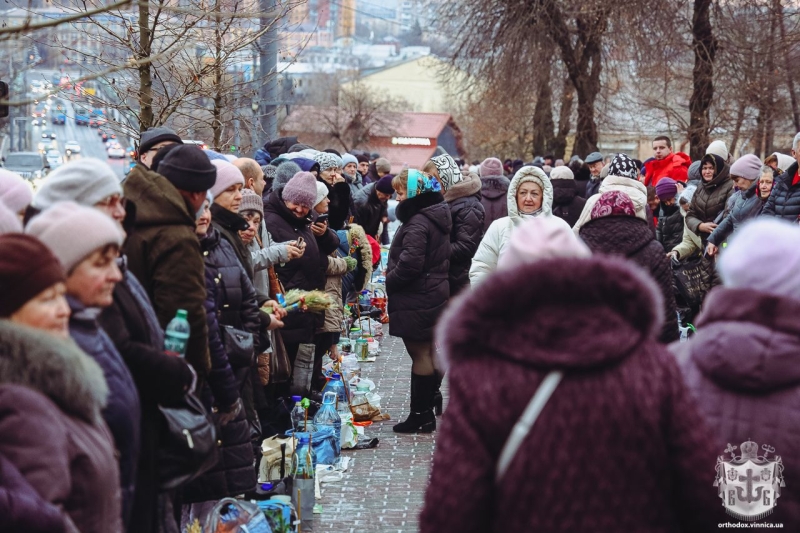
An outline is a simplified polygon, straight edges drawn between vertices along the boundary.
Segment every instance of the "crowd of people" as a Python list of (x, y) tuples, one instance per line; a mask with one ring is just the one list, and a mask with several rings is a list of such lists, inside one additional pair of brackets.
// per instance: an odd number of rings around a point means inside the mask
[[(674, 151), (669, 137), (653, 139), (653, 157), (643, 162), (622, 154), (593, 154), (565, 162), (548, 156), (529, 163), (491, 158), (467, 166), (445, 154), (392, 175), (392, 163), (376, 154), (321, 151), (288, 137), (270, 141), (251, 158), (234, 158), (187, 144), (171, 129), (159, 126), (141, 134), (137, 164), (122, 182), (105, 162), (84, 157), (51, 171), (35, 191), (19, 175), (0, 169), (0, 518), (0, 529), (58, 532), (177, 532), (204, 518), (220, 499), (254, 491), (261, 440), (291, 428), (286, 399), (301, 386), (304, 395), (317, 400), (325, 383), (322, 364), (337, 357), (345, 304), (355, 304), (377, 270), (384, 268), (390, 334), (401, 339), (412, 361), (408, 417), (392, 427), (396, 433), (433, 433), (443, 409), (442, 381), (448, 375), (449, 403), (437, 440), (432, 477), (421, 519), (422, 531), (624, 530), (651, 531), (704, 530), (719, 521), (719, 502), (712, 486), (717, 458), (726, 443), (762, 438), (785, 457), (800, 457), (790, 426), (800, 402), (800, 376), (792, 359), (800, 334), (791, 317), (800, 309), (800, 278), (792, 272), (800, 241), (800, 133), (794, 138), (792, 155), (731, 157), (723, 141), (714, 141), (700, 162)], [(184, 404), (188, 394), (198, 397), (216, 425), (218, 460), (192, 473), (166, 475), (164, 410)], [(519, 452), (501, 460), (512, 430), (541, 384), (557, 386)], [(334, 304), (323, 313), (286, 313), (278, 296), (294, 289), (326, 292)], [(190, 330), (183, 358), (165, 350), (165, 330), (179, 312), (185, 313)], [(281, 346), (292, 369), (312, 365), (310, 381), (275, 378), (271, 357)], [(696, 260), (701, 274), (692, 302), (676, 284), (676, 268)], [(775, 511), (784, 523), (800, 526), (800, 499), (786, 492)], [(698, 332), (687, 343), (674, 343), (692, 319)], [(390, 239), (390, 201), (400, 227)], [(788, 480), (800, 467), (786, 460)], [(381, 245), (389, 246), (388, 262), (382, 265)]]

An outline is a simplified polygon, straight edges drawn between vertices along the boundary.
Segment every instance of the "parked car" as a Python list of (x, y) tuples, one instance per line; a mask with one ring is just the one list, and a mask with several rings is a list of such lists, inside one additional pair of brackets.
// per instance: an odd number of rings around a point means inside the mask
[(35, 180), (45, 177), (49, 169), (49, 164), (41, 153), (33, 152), (12, 152), (2, 158), (2, 165), (5, 169), (16, 172), (26, 179)]
[(51, 169), (54, 169), (63, 164), (63, 158), (60, 152), (56, 149), (49, 149), (46, 154), (46, 159), (49, 164)]

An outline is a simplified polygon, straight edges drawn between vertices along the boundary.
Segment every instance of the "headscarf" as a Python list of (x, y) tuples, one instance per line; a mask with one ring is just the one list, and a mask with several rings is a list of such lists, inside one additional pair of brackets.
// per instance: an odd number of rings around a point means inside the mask
[(436, 165), (439, 176), (439, 180), (441, 184), (441, 188), (446, 192), (452, 186), (462, 181), (463, 177), (460, 168), (453, 158), (450, 155), (444, 154), (432, 158), (431, 161)]
[(407, 194), (407, 198), (410, 199), (421, 194), (433, 192), (441, 192), (442, 188), (439, 182), (434, 178), (428, 176), (416, 169), (408, 169)]
[(628, 195), (619, 191), (609, 191), (600, 195), (591, 212), (591, 220), (605, 217), (614, 216), (625, 216), (636, 217), (636, 210), (633, 203)]
[(610, 164), (608, 175), (613, 176), (625, 177), (636, 180), (638, 179), (639, 169), (634, 161), (628, 156), (624, 154), (615, 155)]

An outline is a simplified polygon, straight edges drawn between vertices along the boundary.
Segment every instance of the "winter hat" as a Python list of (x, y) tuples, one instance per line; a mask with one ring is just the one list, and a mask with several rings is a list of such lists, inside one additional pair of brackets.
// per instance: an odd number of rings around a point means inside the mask
[(724, 141), (716, 140), (709, 144), (705, 154), (713, 154), (718, 156), (725, 161), (727, 161), (729, 157), (728, 149)]
[(306, 144), (300, 143), (299, 142), (294, 144), (288, 149), (288, 153), (292, 153), (299, 152), (305, 150), (313, 149), (312, 147)]
[(92, 206), (110, 196), (123, 193), (120, 181), (111, 167), (104, 161), (92, 158), (85, 158), (79, 160), (71, 161), (57, 168), (44, 179), (41, 186), (34, 196), (32, 206), (40, 210), (44, 210), (59, 202), (73, 201), (81, 205)]
[(377, 181), (375, 187), (378, 192), (389, 195), (394, 194), (394, 190), (392, 185), (392, 181), (395, 177), (391, 174), (387, 174)]
[(689, 167), (688, 172), (688, 177), (689, 181), (697, 181), (702, 180), (701, 169), (702, 161), (693, 161)]
[(348, 164), (351, 163), (358, 165), (358, 159), (353, 155), (349, 153), (345, 153), (342, 157), (342, 168)]
[(31, 204), (33, 192), (29, 182), (16, 173), (2, 168), (0, 168), (0, 201), (8, 208), (15, 213), (19, 213)]
[(121, 246), (124, 238), (123, 232), (112, 218), (93, 207), (81, 206), (73, 202), (59, 202), (31, 219), (24, 232), (40, 239), (58, 258), (67, 273), (94, 251), (109, 244)]
[(282, 191), (282, 199), (309, 209), (313, 209), (317, 195), (316, 178), (309, 172), (298, 172), (286, 185)]
[(621, 177), (625, 177), (636, 180), (638, 179), (639, 169), (633, 159), (625, 154), (616, 154), (610, 164), (608, 175)]
[(599, 152), (592, 152), (586, 157), (585, 162), (586, 164), (590, 164), (598, 162), (603, 161), (603, 155)]
[(686, 204), (691, 204), (693, 196), (697, 189), (697, 185), (689, 185), (682, 191), (679, 197), (679, 202), (683, 202)]
[(19, 233), (0, 235), (0, 292), (3, 296), (0, 300), (0, 318), (6, 318), (18, 310), (26, 303), (41, 292), (59, 282), (63, 282), (66, 278), (61, 264), (58, 259), (47, 246), (38, 239), (32, 236)]
[(563, 179), (570, 180), (574, 180), (574, 175), (572, 171), (569, 167), (565, 166), (560, 166), (552, 169), (549, 176), (551, 180)]
[(334, 168), (343, 168), (343, 163), (342, 158), (334, 154), (326, 152), (320, 152), (314, 157), (314, 161), (318, 163), (320, 168), (320, 172), (328, 170)]
[(731, 166), (729, 171), (730, 177), (741, 177), (750, 181), (754, 181), (760, 178), (762, 163), (758, 157), (752, 154), (748, 154), (736, 160)]
[(435, 193), (443, 191), (440, 181), (421, 172), (421, 171), (414, 169), (408, 169), (407, 194), (408, 199), (427, 193)]
[(636, 213), (635, 206), (628, 195), (619, 191), (609, 191), (601, 194), (591, 211), (591, 220), (605, 217), (614, 216), (626, 216), (635, 217)]
[(228, 161), (228, 159), (222, 154), (213, 150), (209, 149), (203, 149), (203, 151), (206, 155), (210, 161), (219, 160), (224, 161)]
[(450, 155), (444, 154), (432, 158), (431, 160), (436, 166), (438, 171), (441, 188), (446, 192), (449, 188), (463, 180), (460, 168), (453, 158)]
[(369, 155), (365, 154), (361, 154), (356, 156), (358, 163), (369, 163), (370, 161)]
[(240, 170), (230, 162), (219, 160), (214, 160), (210, 162), (216, 169), (217, 174), (216, 181), (212, 188), (210, 189), (215, 198), (230, 187), (236, 184), (240, 184), (244, 187), (244, 177)]
[(175, 131), (167, 127), (160, 127), (150, 128), (141, 134), (139, 145), (139, 154), (142, 154), (148, 151), (155, 145), (164, 141), (173, 141), (180, 144), (184, 144), (182, 140)]
[(484, 160), (480, 165), (479, 170), (480, 177), (500, 176), (504, 175), (502, 162), (497, 158), (491, 157)]
[(263, 204), (263, 200), (255, 192), (250, 189), (242, 189), (242, 198), (239, 210), (240, 214), (246, 211), (255, 211), (259, 213), (263, 219), (264, 215)]
[(293, 161), (285, 161), (278, 166), (275, 171), (275, 178), (273, 184), (273, 190), (278, 190), (283, 189), (290, 180), (298, 173), (303, 170)]
[(536, 217), (527, 220), (513, 230), (510, 236), (508, 245), (501, 254), (498, 260), (498, 268), (504, 269), (532, 263), (541, 260), (562, 257), (587, 258), (591, 256), (591, 251), (573, 232), (570, 227), (557, 217)]
[(772, 154), (777, 157), (778, 161), (778, 168), (785, 172), (790, 166), (796, 162), (794, 158), (788, 155), (776, 152)]
[(675, 197), (678, 191), (676, 181), (670, 178), (665, 177), (658, 181), (655, 187), (655, 191), (660, 200), (667, 200), (671, 199)]
[(318, 205), (322, 200), (328, 196), (328, 190), (325, 184), (317, 180), (316, 185), (316, 198), (314, 206)]
[(320, 164), (313, 159), (311, 159), (300, 157), (298, 157), (291, 160), (299, 166), (302, 171), (306, 172), (319, 171), (321, 167)]
[[(800, 267), (800, 227), (780, 219), (769, 217), (759, 217), (745, 224), (735, 233), (717, 262), (717, 267), (725, 287), (752, 289), (774, 295), (800, 300), (800, 276), (796, 275)], [(764, 265), (769, 265), (769, 275), (765, 275)]]
[(18, 214), (9, 209), (1, 200), (0, 202), (0, 235), (8, 233), (21, 233), (23, 230)]
[(189, 192), (206, 192), (214, 186), (217, 178), (217, 168), (211, 162), (206, 154), (195, 146), (183, 145), (172, 150), (166, 155), (159, 165), (158, 172), (174, 185), (177, 189)]

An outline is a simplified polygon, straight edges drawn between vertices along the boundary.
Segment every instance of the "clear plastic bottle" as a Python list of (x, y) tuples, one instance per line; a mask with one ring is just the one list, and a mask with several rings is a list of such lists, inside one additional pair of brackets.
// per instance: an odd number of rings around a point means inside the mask
[(291, 418), (293, 429), (295, 433), (299, 432), (303, 432), (306, 430), (305, 423), (305, 410), (301, 404), (301, 396), (292, 396), (292, 399), (295, 403), (295, 405), (291, 412)]
[(338, 458), (341, 448), (341, 419), (336, 409), (336, 395), (333, 391), (329, 391), (324, 394), (322, 405), (314, 417), (313, 421), (316, 428), (329, 427), (333, 427), (336, 440), (336, 455)]
[(337, 398), (336, 407), (337, 412), (341, 414), (344, 413), (350, 413), (349, 408), (348, 395), (340, 374), (335, 373), (331, 375), (330, 379), (323, 389), (323, 395), (328, 392), (334, 392)]
[(164, 351), (169, 355), (185, 357), (186, 349), (190, 335), (190, 325), (187, 318), (187, 310), (179, 309), (174, 317), (169, 323), (165, 331)]
[(292, 470), (292, 476), (296, 479), (313, 479), (316, 467), (316, 455), (310, 443), (310, 436), (305, 433), (301, 433), (297, 438), (297, 443), (293, 459)]

